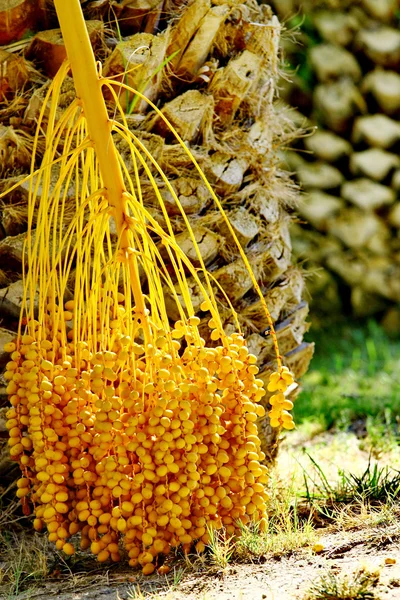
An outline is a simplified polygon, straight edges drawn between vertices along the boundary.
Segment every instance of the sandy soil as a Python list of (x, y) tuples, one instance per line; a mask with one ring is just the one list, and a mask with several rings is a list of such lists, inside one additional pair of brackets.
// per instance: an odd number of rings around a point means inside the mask
[[(52, 584), (27, 595), (21, 593), (20, 598), (70, 600), (132, 600), (138, 598), (151, 598), (176, 600), (303, 600), (313, 582), (322, 575), (330, 572), (340, 576), (346, 574), (350, 575), (357, 569), (380, 570), (379, 582), (375, 590), (376, 597), (385, 600), (400, 599), (400, 539), (399, 526), (390, 526), (351, 532), (321, 535), (320, 540), (325, 546), (325, 550), (317, 556), (309, 548), (298, 551), (289, 556), (272, 558), (260, 564), (231, 565), (224, 571), (210, 571), (209, 566), (206, 571), (189, 572), (184, 576), (179, 584), (174, 586), (170, 577), (168, 582), (158, 577), (145, 578), (128, 572), (111, 574), (106, 585), (103, 581), (88, 583), (90, 589), (84, 589), (78, 584), (75, 592), (71, 591), (64, 593), (65, 583), (59, 586)], [(395, 559), (396, 563), (392, 565), (384, 564), (387, 558)]]

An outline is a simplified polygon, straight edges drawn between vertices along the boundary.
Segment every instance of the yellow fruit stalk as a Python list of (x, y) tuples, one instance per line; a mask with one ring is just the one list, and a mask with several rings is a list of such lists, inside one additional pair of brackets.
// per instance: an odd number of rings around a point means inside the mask
[[(31, 174), (24, 304), (17, 341), (6, 346), (11, 355), (5, 374), (11, 406), (7, 414), (11, 456), (20, 463), (22, 474), (17, 493), (24, 505), (33, 504), (36, 530), (46, 527), (50, 541), (69, 556), (76, 550), (70, 538), (79, 532), (81, 549), (89, 549), (100, 561), (119, 560), (119, 540), (123, 541), (131, 566), (140, 565), (146, 575), (152, 573), (172, 547), (182, 546), (187, 550), (195, 544), (200, 552), (210, 540), (206, 527), (225, 528), (229, 536), (240, 533), (239, 522), (264, 521), (268, 497), (264, 487), (268, 479), (255, 421), (265, 413), (259, 402), (265, 394), (254, 356), (249, 353), (233, 309), (237, 332), (229, 335), (223, 330), (213, 279), (206, 269), (190, 225), (171, 183), (139, 138), (130, 130), (118, 98), (120, 89), (135, 93), (126, 84), (102, 77), (100, 65), (96, 66), (78, 0), (55, 0), (78, 97), (58, 118), (57, 109), (61, 87), (70, 67), (66, 62), (53, 81), (39, 117), (38, 132), (46, 131), (46, 149), (41, 168)], [(276, 393), (272, 398), (271, 424), (292, 429), (291, 404), (283, 395), (294, 379), (281, 362), (272, 321), (264, 302), (275, 345), (278, 371), (271, 375), (268, 389)], [(179, 207), (198, 257), (200, 267), (196, 269), (176, 242), (160, 188), (160, 179)], [(193, 279), (203, 297), (201, 312), (209, 313), (210, 347), (200, 334), (188, 280)], [(262, 300), (260, 289), (225, 213), (194, 158), (190, 158), (222, 214)], [(150, 193), (157, 199), (165, 227), (146, 208), (146, 197)], [(103, 100), (102, 87), (106, 87), (115, 100), (115, 115), (110, 118)], [(116, 150), (118, 140), (129, 148), (133, 176)], [(181, 318), (170, 326), (166, 297), (175, 304)], [(67, 200), (73, 194), (75, 214), (65, 222)], [(181, 138), (170, 128), (180, 145), (191, 156)], [(38, 210), (37, 227), (33, 229), (33, 211)], [(111, 216), (116, 224), (116, 235), (110, 228)]]
[(68, 49), (68, 55), (74, 78), (74, 83), (77, 95), (81, 102), (86, 121), (88, 134), (93, 144), (98, 162), (104, 188), (103, 196), (107, 201), (112, 210), (120, 240), (120, 251), (130, 271), (130, 279), (135, 303), (138, 314), (144, 315), (145, 307), (141, 291), (136, 257), (133, 252), (129, 253), (129, 249), (133, 247), (132, 233), (129, 228), (126, 190), (118, 157), (112, 138), (111, 129), (111, 124), (103, 97), (101, 77), (99, 78), (89, 37), (79, 2), (66, 2), (62, 0), (55, 0), (55, 5), (60, 23), (65, 44)]

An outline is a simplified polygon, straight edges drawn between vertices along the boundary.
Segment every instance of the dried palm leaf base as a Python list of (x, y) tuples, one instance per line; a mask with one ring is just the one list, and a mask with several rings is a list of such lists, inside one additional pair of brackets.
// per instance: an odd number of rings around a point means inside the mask
[[(226, 528), (228, 534), (240, 534), (240, 524), (254, 520), (264, 527), (268, 496), (264, 486), (268, 479), (256, 421), (266, 413), (259, 401), (265, 396), (264, 381), (258, 378), (257, 358), (250, 353), (222, 279), (206, 271), (202, 236), (191, 226), (173, 186), (147, 148), (129, 128), (115, 87), (136, 94), (127, 84), (103, 77), (98, 72), (78, 0), (68, 4), (58, 0), (56, 5), (78, 95), (59, 119), (55, 119), (62, 82), (70, 67), (65, 63), (51, 84), (39, 118), (38, 133), (48, 105), (45, 151), (41, 168), (31, 175), (28, 208), (27, 268), (24, 280), (23, 315), (17, 340), (5, 345), (11, 356), (5, 375), (11, 407), (6, 414), (11, 457), (19, 462), (23, 475), (16, 484), (26, 513), (33, 505), (36, 529), (47, 528), (50, 541), (69, 555), (76, 550), (70, 538), (79, 531), (81, 548), (89, 548), (99, 561), (120, 560), (119, 539), (123, 542), (132, 566), (140, 565), (145, 575), (153, 572), (173, 546), (203, 550), (210, 538), (207, 527)], [(283, 395), (294, 382), (289, 370), (282, 365), (272, 320), (251, 265), (218, 198), (180, 136), (160, 111), (146, 99), (189, 157), (224, 220), (265, 313), (273, 341), (277, 367), (268, 378), (271, 426), (293, 429), (292, 402)], [(187, 236), (185, 241), (176, 237), (153, 171), (157, 173), (181, 213)], [(201, 299), (200, 310), (207, 315), (212, 347), (201, 337), (189, 282), (194, 281)], [(74, 182), (76, 211), (67, 226), (63, 218), (72, 177)], [(225, 332), (217, 298), (223, 298), (231, 314), (235, 332)], [(113, 143), (119, 138), (128, 145), (133, 172), (132, 177)], [(103, 99), (102, 87), (112, 95), (118, 120), (109, 118)], [(149, 192), (166, 222), (164, 229), (147, 209)], [(76, 269), (73, 299), (64, 302), (71, 268)], [(166, 289), (179, 317), (171, 327), (167, 310)], [(35, 209), (38, 213), (34, 236), (32, 226)], [(116, 235), (111, 231), (110, 220), (114, 220)]]

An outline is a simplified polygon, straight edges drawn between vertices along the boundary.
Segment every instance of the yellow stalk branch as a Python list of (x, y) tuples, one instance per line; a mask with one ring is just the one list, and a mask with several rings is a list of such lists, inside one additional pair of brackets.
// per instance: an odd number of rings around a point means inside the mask
[(55, 0), (55, 5), (62, 33), (72, 70), (76, 92), (81, 102), (90, 138), (93, 143), (109, 205), (112, 209), (120, 242), (120, 248), (125, 255), (129, 269), (131, 285), (137, 312), (142, 318), (144, 333), (148, 335), (148, 325), (145, 316), (145, 309), (144, 300), (141, 290), (137, 260), (134, 254), (127, 250), (133, 246), (132, 236), (126, 218), (128, 218), (126, 189), (117, 154), (112, 137), (112, 123), (109, 118), (102, 91), (102, 83), (99, 77), (93, 52), (79, 0)]

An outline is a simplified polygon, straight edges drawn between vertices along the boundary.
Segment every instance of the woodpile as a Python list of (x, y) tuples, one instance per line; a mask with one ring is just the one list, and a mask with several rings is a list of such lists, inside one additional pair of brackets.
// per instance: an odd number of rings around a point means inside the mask
[[(126, 81), (158, 106), (190, 148), (220, 197), (260, 284), (275, 322), (284, 360), (298, 379), (306, 371), (313, 352), (313, 344), (303, 343), (308, 309), (303, 297), (303, 280), (300, 269), (292, 265), (288, 209), (297, 201), (297, 191), (288, 174), (280, 167), (277, 149), (293, 135), (293, 124), (275, 103), (275, 85), (278, 75), (279, 22), (268, 6), (252, 1), (226, 3), (196, 0), (187, 4), (177, 0), (129, 2), (111, 2), (98, 0), (94, 2), (82, 2), (92, 43), (106, 75)], [(222, 286), (238, 312), (239, 321), (253, 351), (257, 353), (263, 379), (272, 371), (274, 354), (263, 310), (229, 232), (214, 207), (208, 192), (185, 153), (145, 99), (130, 95), (120, 98), (127, 113), (127, 121), (139, 141), (156, 159), (171, 181), (194, 229), (204, 261), (218, 286)], [(52, 77), (66, 55), (51, 2), (47, 0), (45, 13), (47, 28), (19, 46), (1, 49), (0, 60), (6, 66), (0, 89), (4, 90), (0, 100), (0, 146), (2, 154), (0, 190), (4, 190), (21, 181), (28, 171), (36, 119), (41, 110), (50, 115), (44, 99)], [(26, 226), (29, 186), (26, 182), (8, 192), (0, 204), (0, 333), (6, 340), (16, 330), (23, 292), (21, 277)], [(179, 245), (196, 265), (197, 256), (182, 224), (180, 212), (168, 190), (160, 179), (159, 184), (174, 224)], [(276, 433), (266, 419), (260, 424), (264, 437), (264, 448), (270, 460), (275, 456), (277, 447)], [(59, 119), (75, 94), (72, 80), (67, 80), (62, 87), (62, 102), (53, 118)], [(162, 225), (164, 216), (157, 211), (152, 188), (143, 200)], [(193, 301), (207, 333), (206, 314), (201, 312), (194, 281), (192, 287)], [(126, 165), (133, 177), (135, 167), (127, 158)], [(67, 224), (75, 208), (71, 201), (71, 214), (64, 217)], [(221, 293), (221, 314), (227, 305)], [(159, 178), (151, 162), (146, 166)], [(73, 268), (68, 282), (74, 286)], [(110, 114), (115, 114), (109, 94)], [(44, 134), (39, 137), (39, 156)], [(292, 398), (297, 394), (297, 384), (292, 391)], [(233, 327), (228, 318), (226, 328)], [(171, 308), (171, 319), (177, 319)], [(118, 150), (124, 156), (122, 145)]]
[[(304, 126), (305, 133), (285, 158), (304, 190), (303, 200), (298, 208), (300, 220), (292, 229), (294, 253), (315, 275), (307, 280), (314, 308), (331, 314), (334, 309), (352, 313), (356, 317), (379, 316), (390, 331), (399, 333), (397, 305), (400, 301), (399, 277), (400, 273), (400, 160), (398, 154), (400, 146), (400, 33), (398, 29), (399, 0), (345, 0), (290, 0), (274, 4), (284, 20), (298, 11), (299, 46), (288, 40), (286, 46), (288, 61), (299, 68), (293, 84), (285, 85), (282, 94), (288, 104), (298, 109), (293, 118)], [(288, 28), (297, 21), (289, 18)]]

